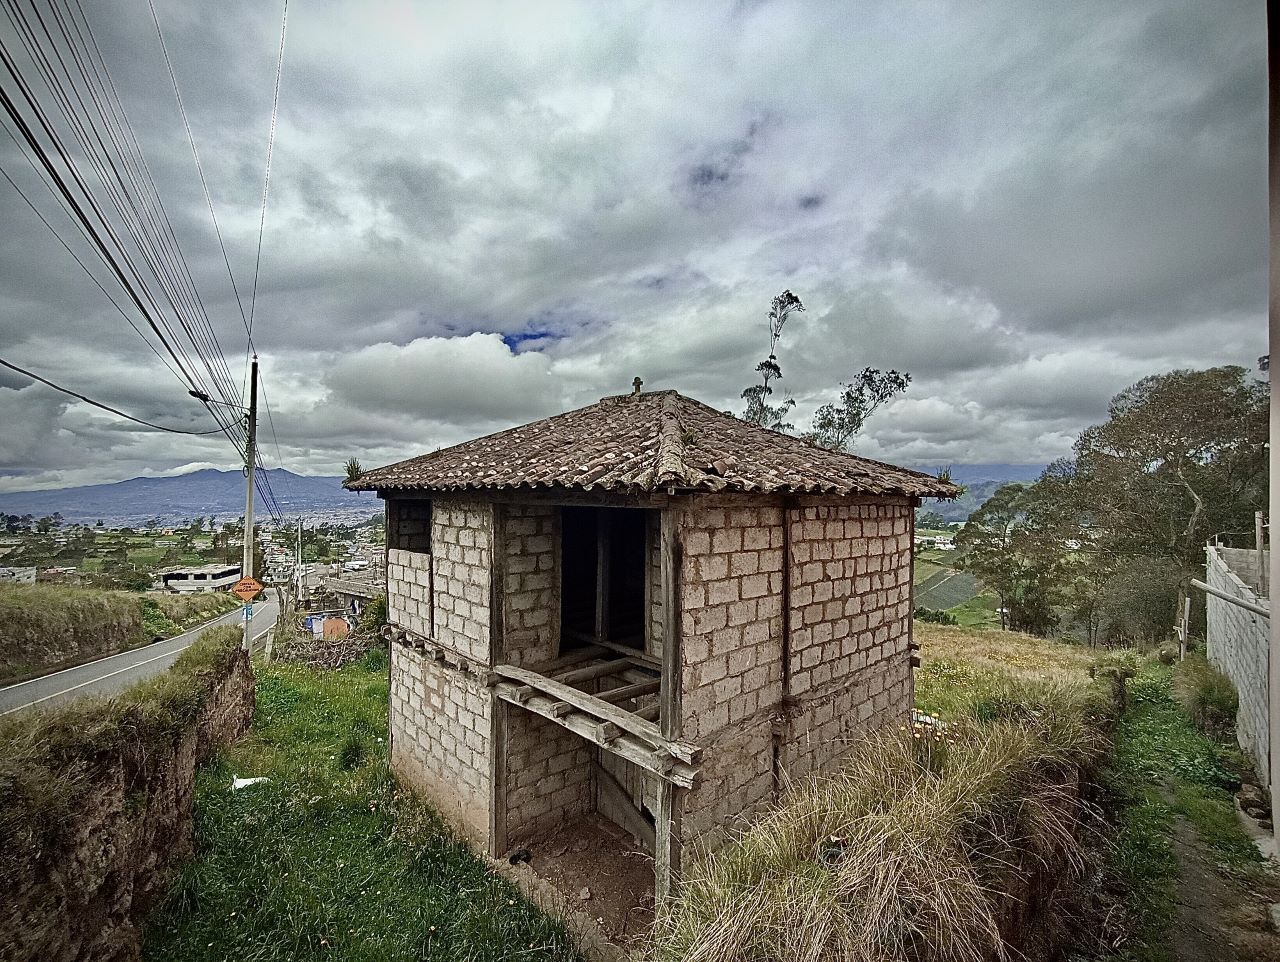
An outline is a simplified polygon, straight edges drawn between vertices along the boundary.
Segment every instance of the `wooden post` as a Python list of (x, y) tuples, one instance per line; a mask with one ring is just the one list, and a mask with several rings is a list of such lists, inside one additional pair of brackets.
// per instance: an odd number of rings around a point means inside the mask
[(671, 895), (679, 883), (682, 852), (681, 827), (684, 789), (678, 789), (668, 781), (661, 779), (659, 786), (655, 816), (655, 895), (659, 903)]
[[(501, 857), (507, 849), (506, 787), (508, 714), (509, 707), (497, 697), (496, 691), (490, 691), (489, 759), (491, 764), (489, 803), (489, 854), (496, 858)], [(505, 636), (504, 631), (506, 546), (505, 542), (506, 506), (494, 503), (491, 507), (492, 514), (490, 556), (490, 590), (489, 595), (490, 615), (489, 662), (487, 667), (490, 671), (505, 657)]]
[(1255, 544), (1257, 573), (1257, 582), (1258, 594), (1260, 598), (1270, 597), (1267, 588), (1267, 574), (1265, 562), (1265, 529), (1263, 512), (1259, 511), (1255, 513)]
[[(681, 698), (682, 694), (680, 556), (676, 511), (669, 506), (661, 511), (660, 560), (663, 619), (663, 649), (660, 700), (660, 727), (664, 737), (675, 742), (681, 735)], [(659, 901), (669, 896), (679, 882), (682, 852), (681, 827), (683, 795), (664, 779), (659, 787), (655, 820), (655, 893)]]
[(489, 855), (499, 859), (506, 851), (508, 845), (507, 836), (506, 784), (507, 764), (507, 740), (509, 706), (497, 696), (496, 689), (490, 692), (490, 756), (493, 767), (490, 782), (491, 787), (489, 803)]
[(596, 607), (595, 612), (595, 640), (600, 641), (608, 640), (609, 628), (610, 534), (611, 516), (606, 508), (597, 509)]

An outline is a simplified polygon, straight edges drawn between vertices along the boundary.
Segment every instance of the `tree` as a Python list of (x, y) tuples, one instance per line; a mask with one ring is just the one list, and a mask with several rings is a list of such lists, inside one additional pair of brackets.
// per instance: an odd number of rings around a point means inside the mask
[[(909, 374), (894, 370), (882, 371), (869, 367), (864, 369), (848, 383), (842, 383), (838, 400), (821, 405), (815, 413), (810, 430), (803, 435), (808, 440), (821, 446), (843, 451), (875, 410), (907, 387), (911, 379)], [(747, 388), (740, 395), (747, 403), (742, 419), (753, 424), (784, 433), (794, 432), (795, 426), (786, 420), (796, 403), (791, 397), (776, 405), (769, 404), (774, 382), (783, 376), (775, 352), (785, 324), (791, 315), (805, 310), (801, 300), (788, 289), (772, 299), (768, 320), (770, 340), (768, 357), (757, 364), (755, 370), (761, 377), (761, 383)]]
[(843, 451), (873, 413), (886, 402), (906, 389), (911, 380), (910, 374), (893, 370), (883, 371), (868, 367), (858, 374), (852, 382), (844, 384), (838, 401), (821, 405), (814, 414), (811, 430), (805, 436), (815, 443), (831, 449)]
[(957, 536), (956, 545), (963, 553), (957, 564), (960, 568), (976, 575), (988, 589), (996, 593), (999, 601), (1002, 627), (1042, 635), (1048, 634), (1056, 627), (1058, 618), (1054, 610), (1062, 577), (1063, 552), (1048, 518), (1049, 512), (1032, 485), (1013, 483), (1000, 487), (968, 520)]
[(762, 383), (745, 388), (740, 396), (748, 402), (742, 418), (747, 422), (776, 431), (789, 432), (795, 428), (784, 420), (796, 403), (789, 397), (779, 405), (769, 405), (768, 400), (773, 392), (772, 381), (781, 379), (782, 375), (776, 356), (776, 347), (787, 319), (794, 313), (803, 312), (805, 308), (799, 298), (788, 289), (772, 299), (768, 320), (770, 340), (768, 357), (757, 364), (755, 371), (761, 375)]
[(1244, 368), (1233, 366), (1197, 371), (1180, 370), (1146, 378), (1117, 395), (1111, 402), (1108, 422), (1085, 429), (1075, 446), (1074, 482), (1077, 487), (1076, 501), (1089, 523), (1100, 530), (1112, 554), (1127, 557), (1166, 557), (1189, 573), (1201, 569), (1204, 542), (1215, 533), (1252, 533), (1254, 512), (1267, 507), (1268, 389), (1266, 383), (1250, 378)]

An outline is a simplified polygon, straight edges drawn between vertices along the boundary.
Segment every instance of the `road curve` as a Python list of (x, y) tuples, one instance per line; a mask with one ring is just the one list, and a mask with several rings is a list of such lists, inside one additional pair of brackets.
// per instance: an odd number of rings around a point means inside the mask
[[(177, 636), (9, 686), (0, 689), (0, 717), (30, 707), (49, 707), (84, 695), (113, 695), (134, 683), (167, 670), (182, 651), (191, 645), (202, 631), (215, 626), (241, 623), (243, 608), (236, 609)], [(254, 604), (251, 634), (256, 637), (274, 625), (278, 605), (274, 599)]]

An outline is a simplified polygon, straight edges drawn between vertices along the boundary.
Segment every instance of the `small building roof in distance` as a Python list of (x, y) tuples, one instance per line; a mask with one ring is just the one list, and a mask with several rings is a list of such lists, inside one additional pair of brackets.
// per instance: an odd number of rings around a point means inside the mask
[(755, 426), (670, 390), (603, 398), (595, 404), (366, 472), (343, 485), (351, 490), (432, 491), (543, 489), (627, 492), (663, 490), (852, 495), (868, 494), (955, 498), (961, 491), (954, 485), (930, 475), (814, 445), (810, 442)]

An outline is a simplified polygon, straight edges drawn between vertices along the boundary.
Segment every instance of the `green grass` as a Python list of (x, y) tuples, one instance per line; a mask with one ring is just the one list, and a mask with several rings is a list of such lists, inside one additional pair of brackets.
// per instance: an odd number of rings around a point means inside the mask
[[(363, 662), (333, 672), (287, 663), (258, 667), (258, 707), (252, 733), (200, 774), (197, 786), (197, 858), (185, 868), (162, 909), (152, 919), (143, 947), (150, 960), (288, 960), (316, 957), (339, 960), (571, 960), (579, 958), (560, 928), (523, 900), (509, 884), (494, 876), (413, 797), (399, 790), (387, 771), (386, 720), (387, 684), (385, 652), (375, 651)], [(232, 776), (268, 776), (272, 781), (233, 792)]]
[(1171, 958), (1162, 938), (1176, 911), (1178, 859), (1171, 840), (1177, 816), (1186, 817), (1223, 871), (1248, 875), (1261, 869), (1263, 859), (1238, 823), (1231, 793), (1240, 761), (1237, 751), (1199, 731), (1174, 699), (1173, 669), (1155, 662), (1144, 664), (1129, 685), (1130, 705), (1117, 726), (1115, 751), (1104, 780), (1117, 811), (1115, 838), (1109, 861), (1129, 892), (1126, 906), (1137, 921), (1133, 943), (1126, 948), (1124, 958), (1149, 962)]
[(976, 578), (972, 574), (965, 572), (958, 572), (951, 569), (943, 569), (918, 585), (915, 597), (915, 604), (924, 607), (947, 610), (967, 602), (979, 594), (981, 590)]
[(956, 618), (958, 624), (962, 627), (973, 629), (998, 629), (1000, 625), (1000, 617), (997, 612), (998, 600), (995, 595), (983, 593), (970, 598), (964, 602), (949, 609), (948, 612)]

